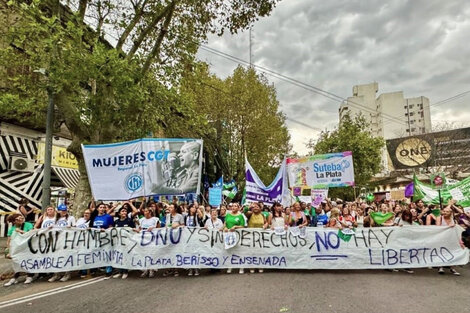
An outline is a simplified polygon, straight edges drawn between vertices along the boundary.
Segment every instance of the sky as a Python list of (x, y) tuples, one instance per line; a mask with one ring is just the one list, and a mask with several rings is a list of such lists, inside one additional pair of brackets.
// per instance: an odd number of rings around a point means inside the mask
[[(405, 98), (424, 96), (429, 98), (431, 105), (431, 118), (433, 126), (442, 127), (443, 123), (461, 127), (470, 126), (470, 92), (444, 102), (440, 102), (470, 90), (470, 37), (470, 0), (396, 0), (386, 1), (364, 0), (284, 0), (279, 3), (270, 16), (262, 18), (252, 26), (252, 64), (266, 68), (311, 86), (322, 89), (344, 98), (351, 96), (354, 85), (378, 82), (379, 86), (378, 94), (403, 90)], [(320, 130), (332, 130), (338, 123), (338, 111), (340, 103), (275, 77), (266, 75), (276, 88), (281, 111), (287, 116), (287, 124), (294, 150), (301, 155), (307, 153), (306, 141), (317, 138)], [(237, 35), (211, 36), (205, 46), (249, 62), (249, 31)], [(210, 64), (212, 72), (222, 78), (229, 76), (238, 64), (201, 47), (197, 58)]]

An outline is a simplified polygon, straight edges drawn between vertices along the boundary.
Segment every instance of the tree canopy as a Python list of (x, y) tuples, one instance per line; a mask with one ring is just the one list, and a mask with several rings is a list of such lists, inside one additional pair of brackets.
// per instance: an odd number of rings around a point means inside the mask
[[(4, 33), (0, 47), (0, 66), (6, 71), (5, 91), (0, 96), (0, 114), (40, 123), (43, 118), (47, 101), (47, 90), (52, 93), (56, 110), (57, 124), (64, 123), (72, 135), (72, 143), (69, 149), (78, 159), (81, 176), (78, 193), (84, 199), (90, 196), (86, 173), (79, 146), (83, 143), (105, 143), (144, 136), (150, 132), (157, 135), (178, 134), (204, 123), (203, 119), (178, 91), (179, 80), (186, 67), (193, 62), (200, 43), (207, 39), (207, 33), (214, 32), (220, 34), (227, 30), (233, 33), (246, 28), (258, 18), (269, 14), (276, 4), (276, 0), (248, 0), (229, 2), (222, 0), (141, 0), (121, 1), (99, 0), (69, 0), (71, 7), (63, 6), (59, 0), (44, 0), (18, 1), (12, 0), (3, 4), (1, 28)], [(77, 205), (81, 210), (86, 202), (79, 199)]]
[[(245, 155), (265, 183), (269, 184), (274, 177), (283, 158), (292, 149), (289, 143), (290, 137), (285, 122), (285, 116), (279, 110), (279, 105), (274, 88), (263, 75), (258, 73), (252, 68), (237, 67), (232, 74), (224, 80), (210, 74), (208, 65), (200, 62), (187, 77), (183, 78), (182, 93), (189, 98), (194, 105), (195, 109), (206, 117), (209, 123), (202, 135), (206, 143), (206, 162), (208, 162), (208, 172), (213, 179), (222, 174), (226, 177), (230, 177), (239, 182), (244, 181), (245, 165)], [(220, 173), (215, 173), (210, 169), (214, 165), (222, 170)]]

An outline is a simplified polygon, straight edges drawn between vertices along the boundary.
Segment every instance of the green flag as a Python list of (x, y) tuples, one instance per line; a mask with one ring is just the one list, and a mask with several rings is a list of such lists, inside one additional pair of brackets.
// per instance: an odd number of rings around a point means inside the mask
[[(461, 181), (451, 185), (447, 185), (447, 186), (440, 190), (442, 203), (443, 205), (447, 205), (448, 201), (452, 199), (456, 200), (457, 204), (466, 207), (470, 207), (470, 177), (468, 177)], [(426, 204), (430, 204), (439, 205), (439, 191), (432, 188), (432, 186), (424, 183), (418, 180), (415, 175), (413, 180), (414, 186), (414, 192), (413, 199), (414, 201), (421, 200)]]
[(391, 212), (384, 213), (378, 212), (372, 212), (370, 213), (369, 213), (371, 217), (374, 221), (376, 224), (381, 225), (391, 218), (394, 214)]
[(342, 233), (344, 232), (340, 229), (339, 229), (337, 234), (340, 239), (346, 242), (349, 242), (352, 237), (352, 234), (348, 234)]

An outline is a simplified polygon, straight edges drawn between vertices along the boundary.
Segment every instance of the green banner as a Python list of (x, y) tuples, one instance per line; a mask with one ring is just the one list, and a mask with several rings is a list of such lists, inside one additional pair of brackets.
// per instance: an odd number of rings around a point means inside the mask
[[(443, 205), (447, 205), (448, 201), (452, 199), (456, 200), (457, 204), (466, 207), (470, 207), (470, 177), (467, 178), (455, 184), (451, 185), (447, 185), (445, 188), (441, 189), (441, 197)], [(414, 192), (413, 199), (414, 201), (422, 199), (425, 204), (432, 204), (439, 205), (439, 190), (433, 189), (431, 185), (423, 183), (418, 180), (416, 176), (414, 176)]]

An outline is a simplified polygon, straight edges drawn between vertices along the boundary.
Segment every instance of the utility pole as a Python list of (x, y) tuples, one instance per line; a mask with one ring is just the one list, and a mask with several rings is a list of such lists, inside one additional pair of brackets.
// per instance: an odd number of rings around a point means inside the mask
[(47, 90), (48, 98), (48, 102), (46, 124), (45, 150), (44, 162), (44, 166), (43, 173), (44, 173), (42, 186), (42, 199), (41, 203), (43, 212), (50, 205), (51, 193), (50, 183), (51, 181), (51, 170), (52, 148), (52, 136), (54, 113), (54, 105), (52, 88), (48, 85)]

